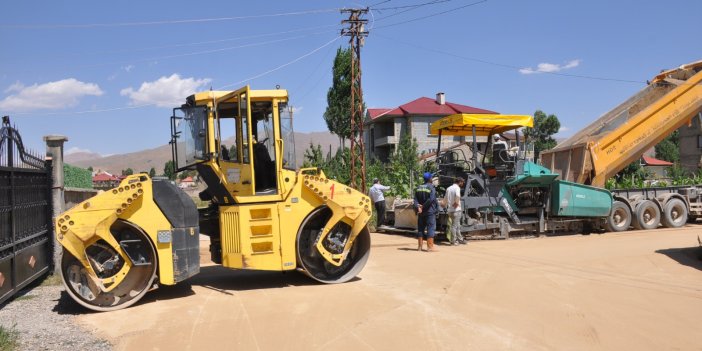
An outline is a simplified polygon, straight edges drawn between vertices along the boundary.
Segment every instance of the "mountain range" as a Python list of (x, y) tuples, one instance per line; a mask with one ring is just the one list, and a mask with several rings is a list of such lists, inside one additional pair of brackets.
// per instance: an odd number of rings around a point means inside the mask
[[(83, 168), (92, 167), (94, 171), (102, 171), (114, 174), (121, 174), (122, 170), (130, 168), (136, 172), (148, 172), (152, 167), (156, 170), (156, 174), (163, 174), (163, 172), (166, 162), (172, 159), (171, 148), (170, 144), (167, 144), (154, 148), (130, 153), (105, 156), (95, 153), (85, 152), (78, 152), (65, 155), (64, 159), (67, 164)], [(339, 147), (339, 140), (337, 136), (327, 132), (311, 132), (307, 133), (295, 132), (295, 149), (296, 159), (298, 167), (303, 164), (305, 150), (309, 148), (310, 143), (320, 144), (325, 153), (331, 149), (333, 153)]]

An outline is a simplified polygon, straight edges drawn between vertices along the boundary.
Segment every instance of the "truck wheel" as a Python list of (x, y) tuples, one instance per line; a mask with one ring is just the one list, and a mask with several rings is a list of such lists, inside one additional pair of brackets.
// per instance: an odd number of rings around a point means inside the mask
[(635, 212), (635, 219), (631, 221), (633, 227), (639, 230), (644, 230), (653, 229), (657, 228), (660, 222), (661, 217), (660, 210), (654, 202), (650, 200), (644, 200), (637, 205)]
[(687, 222), (688, 214), (687, 208), (685, 204), (682, 200), (676, 198), (672, 198), (665, 204), (662, 216), (662, 222), (665, 227), (670, 228), (678, 228), (683, 226)]
[(628, 229), (631, 223), (632, 218), (630, 210), (627, 205), (620, 201), (613, 201), (612, 208), (606, 222), (606, 227), (607, 231), (612, 232), (619, 232), (624, 231)]

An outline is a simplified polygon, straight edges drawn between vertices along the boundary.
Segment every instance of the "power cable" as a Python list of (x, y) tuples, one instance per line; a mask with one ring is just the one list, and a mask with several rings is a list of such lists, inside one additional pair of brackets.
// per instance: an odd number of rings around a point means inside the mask
[[(295, 101), (302, 101), (318, 86), (321, 81), (325, 76), (324, 74), (321, 74), (316, 80), (299, 98), (295, 98)], [(333, 52), (334, 51), (330, 49), (323, 58), (317, 68), (305, 81), (306, 82), (309, 78), (316, 74), (319, 69), (317, 69), (323, 65), (320, 64), (332, 55), (329, 54)], [(305, 83), (303, 82), (304, 83), (299, 85), (301, 86)]]
[[(449, 52), (431, 48), (424, 47), (416, 44), (403, 41), (387, 37), (376, 33), (375, 35), (381, 38), (399, 43), (419, 49), (469, 61), (476, 62), (512, 70), (519, 70), (524, 68), (522, 67), (494, 62), (476, 58), (468, 57)], [(613, 78), (582, 75), (554, 72), (543, 72), (539, 71), (539, 73), (578, 78), (594, 80), (622, 82), (626, 83), (645, 84), (646, 82), (642, 81)]]
[(278, 35), (302, 32), (316, 29), (338, 27), (338, 24), (331, 24), (333, 25), (328, 25), (308, 27), (284, 31), (251, 35), (205, 41), (185, 43), (166, 45), (146, 47), (130, 49), (102, 51), (79, 53), (75, 53), (68, 55), (63, 55), (63, 57), (74, 56), (80, 56), (104, 54), (111, 54), (126, 53), (147, 51), (183, 47), (209, 44), (213, 44), (248, 39), (253, 39)]
[(377, 11), (379, 12), (385, 10), (393, 10), (409, 8), (415, 8), (433, 4), (448, 2), (453, 1), (451, 0), (436, 0), (432, 1), (418, 4), (407, 5), (391, 7), (379, 8), (373, 8), (373, 6), (371, 6), (370, 10), (373, 11)]
[(275, 68), (262, 73), (240, 81), (222, 86), (218, 89), (220, 89), (241, 84), (242, 83), (259, 78), (299, 61), (330, 45), (334, 42), (341, 38), (343, 36), (338, 36), (330, 41), (315, 49), (289, 62), (279, 66)]
[(80, 28), (111, 27), (122, 27), (139, 26), (162, 25), (196, 23), (227, 21), (264, 18), (301, 15), (335, 12), (339, 11), (338, 7), (331, 9), (320, 9), (316, 10), (292, 12), (271, 14), (227, 17), (180, 20), (160, 21), (138, 22), (106, 23), (80, 24), (72, 24), (54, 25), (50, 24), (30, 25), (4, 24), (0, 26), (0, 28), (11, 29), (57, 29)]
[(375, 28), (378, 29), (390, 27), (404, 24), (412, 22), (426, 19), (444, 14), (456, 11), (465, 8), (481, 4), (486, 2), (489, 0), (483, 0), (475, 2), (447, 10), (435, 13), (425, 16), (415, 18), (404, 21), (386, 25)]
[(90, 68), (117, 65), (122, 65), (143, 62), (152, 62), (162, 60), (184, 57), (208, 54), (234, 50), (243, 48), (256, 47), (276, 43), (300, 39), (315, 35), (331, 33), (328, 31), (321, 31), (292, 37), (259, 42), (215, 49), (178, 54), (168, 55), (156, 57), (136, 59), (121, 61), (101, 62), (103, 63), (73, 66), (68, 66), (74, 68), (78, 67), (83, 68)]
[[(156, 102), (151, 104), (145, 104), (133, 106), (128, 106), (95, 110), (74, 111), (60, 112), (43, 112), (39, 113), (33, 112), (13, 112), (12, 115), (35, 115), (39, 116), (72, 114), (74, 115), (116, 111), (123, 110), (136, 109), (146, 107), (155, 106)], [(288, 66), (301, 60), (330, 45), (334, 42), (341, 38), (341, 36), (339, 36), (305, 54), (277, 67), (235, 83), (224, 85), (219, 88), (220, 89), (236, 85), (259, 78)]]

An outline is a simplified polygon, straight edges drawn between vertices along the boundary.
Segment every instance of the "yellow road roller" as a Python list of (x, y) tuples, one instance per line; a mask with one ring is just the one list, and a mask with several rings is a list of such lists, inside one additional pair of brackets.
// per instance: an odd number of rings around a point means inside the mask
[(296, 169), (292, 115), (286, 90), (252, 90), (247, 86), (234, 91), (206, 91), (189, 96), (181, 107), (174, 108), (171, 120), (171, 146), (176, 172), (195, 171), (207, 187), (198, 197), (210, 206), (197, 208), (192, 198), (167, 179), (152, 179), (144, 174), (130, 175), (117, 187), (84, 201), (56, 218), (56, 236), (63, 249), (61, 273), (68, 294), (79, 304), (96, 311), (108, 311), (129, 307), (158, 285), (173, 285), (199, 273), (199, 235), (210, 236), (211, 261), (233, 269), (280, 271), (300, 270), (313, 279), (323, 283), (342, 283), (354, 278), (364, 267), (369, 257), (370, 239), (367, 223), (371, 215), (370, 198), (346, 185), (330, 180), (318, 169)]

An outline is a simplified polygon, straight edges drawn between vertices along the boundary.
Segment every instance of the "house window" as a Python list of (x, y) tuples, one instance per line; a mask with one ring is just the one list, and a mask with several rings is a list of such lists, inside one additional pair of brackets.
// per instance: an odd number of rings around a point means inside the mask
[(436, 135), (432, 135), (431, 132), (431, 126), (433, 122), (427, 122), (427, 136), (430, 137), (437, 137)]

